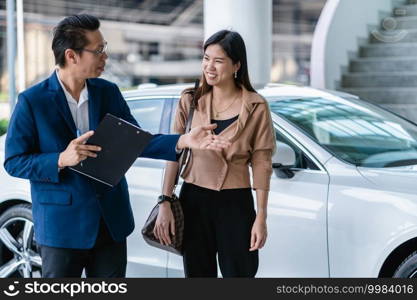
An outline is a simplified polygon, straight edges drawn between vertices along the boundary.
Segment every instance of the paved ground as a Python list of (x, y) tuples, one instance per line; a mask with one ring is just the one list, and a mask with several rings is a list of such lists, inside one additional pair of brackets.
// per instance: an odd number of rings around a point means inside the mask
[(0, 102), (0, 119), (9, 118), (9, 104), (6, 102)]

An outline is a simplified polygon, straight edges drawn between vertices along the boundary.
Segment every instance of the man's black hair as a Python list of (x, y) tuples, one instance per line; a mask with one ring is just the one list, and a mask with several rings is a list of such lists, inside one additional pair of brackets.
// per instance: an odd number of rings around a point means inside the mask
[(64, 18), (54, 29), (52, 48), (55, 58), (55, 63), (61, 67), (65, 67), (65, 51), (68, 49), (72, 49), (80, 54), (82, 49), (88, 45), (89, 41), (86, 37), (85, 32), (98, 30), (100, 26), (100, 21), (94, 16), (86, 14), (82, 14), (80, 15), (75, 15)]

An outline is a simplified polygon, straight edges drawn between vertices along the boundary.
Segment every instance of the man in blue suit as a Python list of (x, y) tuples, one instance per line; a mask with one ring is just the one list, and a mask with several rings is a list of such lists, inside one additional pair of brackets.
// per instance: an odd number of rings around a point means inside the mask
[[(104, 70), (107, 57), (106, 44), (99, 29), (100, 24), (98, 19), (89, 15), (78, 15), (65, 18), (55, 28), (52, 47), (58, 69), (46, 80), (30, 88), (19, 95), (19, 99), (11, 119), (6, 140), (6, 149), (4, 167), (10, 175), (30, 180), (35, 234), (42, 259), (42, 277), (80, 277), (84, 268), (88, 277), (124, 277), (127, 259), (126, 248), (126, 237), (134, 230), (134, 221), (125, 177), (115, 188), (108, 188), (101, 184), (71, 170), (67, 167), (76, 165), (88, 157), (95, 157), (99, 147), (85, 144), (107, 112), (137, 125), (117, 86), (110, 82), (98, 78)], [(202, 149), (217, 150), (227, 146), (227, 142), (206, 132), (216, 127), (211, 125), (194, 129), (187, 135), (156, 135), (141, 156), (176, 161), (178, 150), (186, 147)]]

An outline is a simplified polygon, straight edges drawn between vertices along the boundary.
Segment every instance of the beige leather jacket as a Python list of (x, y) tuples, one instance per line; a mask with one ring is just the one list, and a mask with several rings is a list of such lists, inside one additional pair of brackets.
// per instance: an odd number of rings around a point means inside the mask
[[(232, 145), (227, 149), (221, 152), (202, 150), (193, 150), (184, 170), (182, 176), (186, 182), (210, 189), (217, 190), (251, 187), (249, 169), (251, 165), (253, 176), (253, 182), (252, 186), (254, 189), (269, 190), (272, 167), (271, 157), (275, 148), (275, 136), (268, 106), (265, 99), (257, 93), (250, 92), (243, 88), (242, 95), (242, 105), (238, 119), (218, 135), (231, 139)], [(210, 92), (200, 97), (192, 122), (192, 128), (201, 125), (207, 125), (211, 123), (211, 109), (212, 93)], [(180, 134), (184, 134), (187, 119), (192, 98), (191, 94), (183, 92), (177, 109), (174, 127), (174, 131)]]

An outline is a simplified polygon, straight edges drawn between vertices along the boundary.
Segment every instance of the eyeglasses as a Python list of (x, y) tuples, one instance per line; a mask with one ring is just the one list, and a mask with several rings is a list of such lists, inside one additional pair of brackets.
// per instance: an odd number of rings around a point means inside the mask
[(106, 53), (107, 49), (107, 42), (105, 41), (103, 46), (100, 49), (96, 50), (91, 50), (83, 48), (82, 48), (78, 50), (89, 52), (94, 54), (98, 56), (103, 54)]

